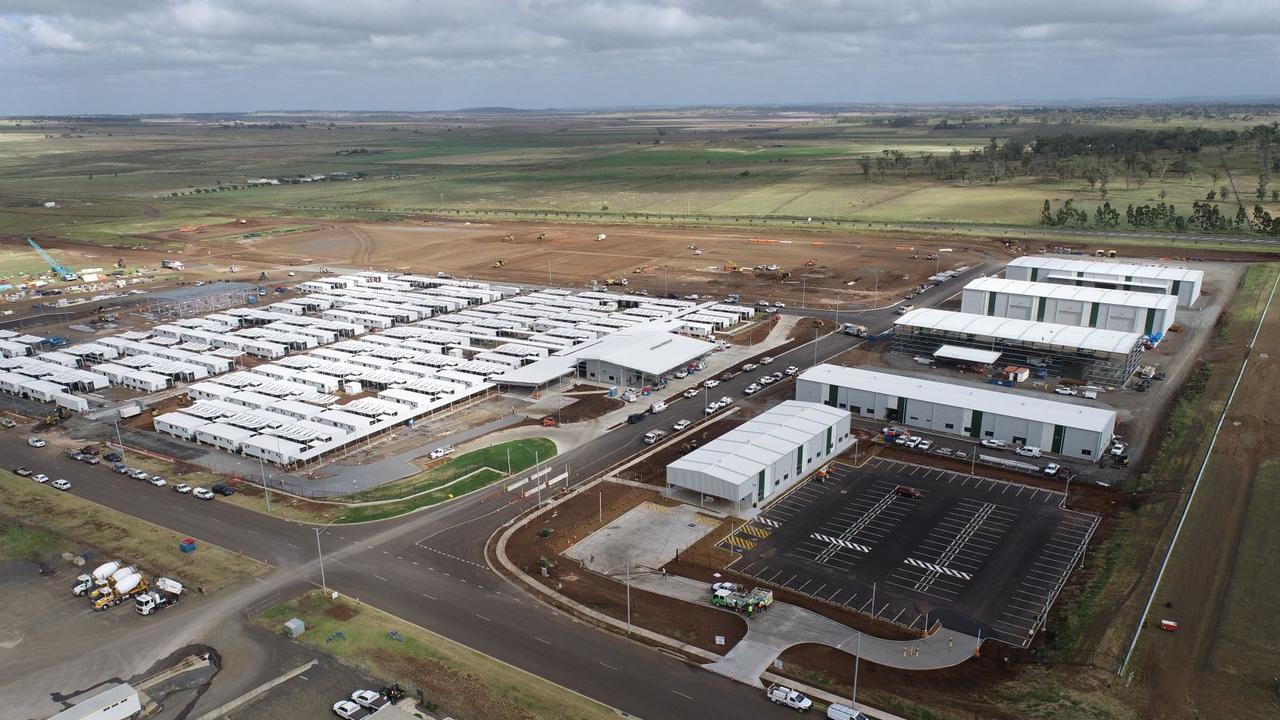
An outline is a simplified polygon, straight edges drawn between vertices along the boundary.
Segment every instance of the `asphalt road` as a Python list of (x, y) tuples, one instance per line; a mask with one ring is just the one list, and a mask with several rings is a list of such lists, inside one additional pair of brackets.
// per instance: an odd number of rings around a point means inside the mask
[[(410, 516), (369, 525), (328, 527), (322, 533), (324, 585), (632, 714), (647, 718), (699, 718), (725, 715), (756, 718), (791, 717), (792, 711), (767, 703), (758, 690), (732, 682), (653, 649), (587, 626), (525, 595), (487, 567), (483, 546), (495, 530), (530, 507), (528, 503), (477, 493)], [(206, 502), (112, 473), (107, 467), (78, 464), (51, 448), (29, 449), (22, 433), (0, 433), (0, 453), (14, 464), (73, 482), (71, 493), (266, 562), (278, 570), (263, 580), (284, 587), (297, 575), (319, 585), (321, 565), (316, 561), (316, 534), (313, 527), (267, 516), (217, 500)], [(587, 481), (645, 448), (638, 438), (653, 428), (667, 428), (679, 418), (702, 419), (702, 397), (674, 402), (666, 412), (612, 431), (549, 462), (553, 476), (568, 469), (571, 484)], [(836, 333), (778, 355), (770, 370), (794, 365), (802, 369), (856, 346), (862, 340)], [(874, 333), (888, 328), (894, 316), (891, 308), (854, 314), (847, 320), (867, 325)], [(712, 390), (714, 396), (742, 397), (742, 389), (762, 373), (744, 373)], [(959, 279), (930, 291), (914, 302), (921, 306), (939, 303), (964, 285)]]

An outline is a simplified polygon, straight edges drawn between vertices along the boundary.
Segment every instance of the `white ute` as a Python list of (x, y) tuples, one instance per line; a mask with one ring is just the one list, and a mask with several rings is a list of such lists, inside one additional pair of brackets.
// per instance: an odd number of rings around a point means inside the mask
[(434, 460), (442, 458), (454, 452), (454, 447), (451, 446), (433, 449), (429, 455), (429, 459)]
[(767, 695), (768, 699), (776, 704), (785, 705), (800, 712), (804, 712), (810, 709), (813, 701), (803, 694), (782, 685), (772, 684), (767, 690)]
[(142, 615), (151, 615), (163, 609), (177, 604), (180, 600), (183, 589), (182, 584), (169, 578), (161, 577), (156, 580), (151, 589), (139, 594), (135, 600), (135, 611)]

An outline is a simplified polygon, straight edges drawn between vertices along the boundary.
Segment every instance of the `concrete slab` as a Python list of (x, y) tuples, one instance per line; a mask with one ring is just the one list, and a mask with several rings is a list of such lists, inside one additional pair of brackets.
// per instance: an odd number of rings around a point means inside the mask
[(669, 507), (655, 503), (645, 502), (632, 509), (607, 526), (591, 534), (567, 550), (564, 554), (583, 563), (586, 568), (598, 573), (616, 577), (624, 574), (630, 560), (633, 575), (640, 569), (659, 568), (674, 558), (677, 552), (692, 545), (716, 527), (718, 521), (698, 515), (697, 509), (686, 505)]

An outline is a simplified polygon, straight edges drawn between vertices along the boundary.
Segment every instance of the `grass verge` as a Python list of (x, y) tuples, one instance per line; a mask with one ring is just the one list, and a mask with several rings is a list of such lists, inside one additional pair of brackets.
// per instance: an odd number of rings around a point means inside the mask
[(215, 590), (260, 573), (266, 568), (262, 564), (203, 541), (196, 552), (184, 555), (177, 545), (184, 535), (17, 476), (0, 470), (0, 523), (6, 526), (0, 546), (0, 553), (48, 563), (64, 550), (91, 550), (96, 559), (119, 558), (152, 572), (175, 576), (187, 584)]
[[(298, 641), (382, 677), (422, 691), (429, 712), (463, 718), (502, 718), (510, 720), (599, 720), (618, 717), (612, 710), (592, 700), (388, 614), (344, 598), (333, 600), (314, 590), (295, 599), (266, 610), (255, 621), (270, 630), (278, 631), (282, 623), (294, 617), (304, 620), (307, 628)], [(391, 631), (399, 633), (399, 642), (388, 637)], [(343, 633), (340, 639), (332, 635), (337, 632)]]
[(499, 474), (520, 472), (554, 456), (557, 451), (555, 443), (547, 438), (530, 438), (505, 442), (471, 451), (454, 457), (419, 473), (348, 496), (350, 502), (360, 502), (406, 498), (411, 495), (434, 489), (484, 468), (495, 470)]

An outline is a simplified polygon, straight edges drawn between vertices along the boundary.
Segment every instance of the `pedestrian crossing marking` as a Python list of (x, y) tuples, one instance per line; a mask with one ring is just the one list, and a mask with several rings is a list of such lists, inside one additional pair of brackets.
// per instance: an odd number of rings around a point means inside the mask
[(770, 534), (769, 530), (748, 524), (739, 528), (740, 531), (758, 538), (763, 539), (767, 538)]
[(753, 541), (734, 535), (730, 535), (725, 540), (728, 544), (745, 550), (749, 550), (753, 548), (755, 544)]
[(971, 574), (911, 558), (906, 558), (903, 562), (917, 567), (934, 572), (947, 575), (965, 580), (969, 580), (973, 577)]
[(762, 524), (775, 529), (781, 526), (781, 523), (775, 520), (763, 517), (759, 517), (755, 520)]
[(813, 533), (810, 537), (833, 545), (866, 553), (870, 553), (870, 547), (850, 542), (845, 540), (817, 533)]

